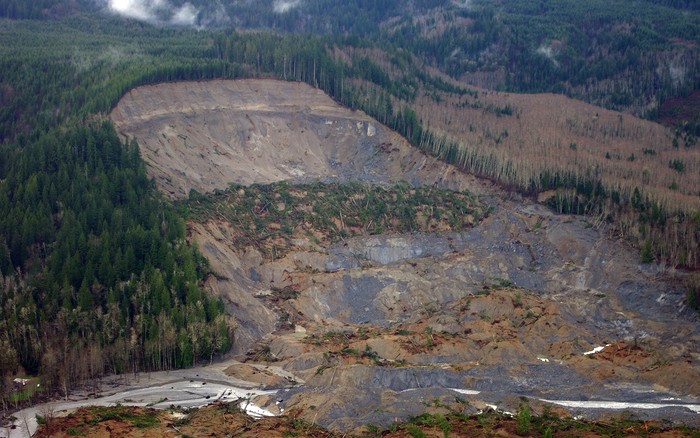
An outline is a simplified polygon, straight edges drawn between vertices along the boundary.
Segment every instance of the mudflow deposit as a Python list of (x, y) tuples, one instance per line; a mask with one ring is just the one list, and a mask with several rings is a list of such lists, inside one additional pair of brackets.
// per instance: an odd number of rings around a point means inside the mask
[[(232, 365), (225, 370), (231, 378), (250, 381), (279, 392), (257, 401), (273, 413), (296, 408), (299, 415), (335, 430), (349, 431), (370, 423), (386, 425), (406, 416), (449, 407), (471, 413), (490, 406), (513, 412), (524, 395), (537, 411), (546, 403), (571, 413), (592, 417), (628, 410), (643, 418), (666, 418), (697, 425), (700, 408), (700, 326), (694, 313), (685, 307), (684, 292), (674, 273), (653, 264), (640, 264), (638, 253), (584, 217), (554, 214), (548, 208), (504, 191), (423, 154), (395, 133), (361, 112), (343, 108), (320, 91), (304, 84), (262, 80), (173, 83), (135, 88), (123, 98), (111, 115), (121, 135), (137, 139), (150, 173), (163, 193), (173, 199), (186, 198), (192, 189), (202, 194), (225, 191), (231, 183), (240, 184), (229, 192), (233, 198), (253, 189), (250, 185), (288, 181), (295, 197), (308, 192), (308, 183), (360, 181), (389, 188), (403, 180), (415, 188), (428, 187), (470, 192), (483, 213), (460, 231), (438, 226), (411, 233), (347, 233), (342, 240), (331, 239), (306, 224), (293, 224), (285, 250), (271, 256), (258, 245), (241, 243), (240, 223), (215, 214), (189, 222), (189, 234), (209, 261), (213, 272), (205, 287), (224, 300), (237, 325)], [(293, 208), (282, 201), (255, 206), (257, 215)], [(342, 212), (336, 226), (345, 227)]]

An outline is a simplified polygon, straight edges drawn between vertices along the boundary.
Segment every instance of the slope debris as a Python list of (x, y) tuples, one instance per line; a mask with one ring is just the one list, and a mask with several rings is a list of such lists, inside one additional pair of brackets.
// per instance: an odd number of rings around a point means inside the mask
[[(318, 90), (303, 84), (260, 80), (160, 84), (128, 92), (111, 115), (120, 133), (138, 140), (151, 175), (159, 188), (190, 213), (188, 233), (209, 261), (213, 274), (206, 282), (210, 293), (222, 298), (238, 323), (233, 353), (240, 362), (232, 368), (271, 363), (293, 377), (275, 396), (280, 407), (332, 430), (355, 430), (369, 423), (387, 426), (399, 418), (422, 414), (428, 406), (449, 405), (465, 399), (471, 413), (492, 406), (515, 412), (525, 395), (540, 409), (544, 400), (588, 402), (569, 409), (596, 418), (624, 405), (642, 418), (669, 418), (696, 425), (700, 380), (700, 325), (686, 305), (679, 274), (652, 264), (640, 264), (636, 253), (607, 233), (606, 225), (585, 217), (555, 214), (542, 206), (499, 189), (419, 152), (397, 135), (360, 112), (342, 108)], [(456, 192), (475, 207), (459, 227), (429, 202), (441, 189)], [(380, 186), (386, 211), (381, 227), (372, 226), (359, 205), (370, 198)], [(393, 227), (404, 217), (422, 218), (424, 227)], [(432, 193), (404, 210), (397, 209), (406, 197)], [(255, 372), (243, 368), (230, 374), (251, 376)], [(277, 382), (268, 375), (261, 382)]]
[(163, 192), (174, 198), (185, 198), (192, 189), (204, 193), (226, 188), (232, 183), (246, 184), (285, 181), (313, 181), (326, 178), (380, 182), (406, 180), (416, 185), (432, 184), (439, 180), (452, 189), (466, 188), (465, 178), (444, 172), (448, 169), (410, 147), (405, 140), (361, 112), (348, 110), (335, 102), (321, 91), (302, 83), (267, 80), (246, 80), (230, 81), (216, 80), (204, 82), (186, 82), (139, 87), (126, 94), (110, 115), (120, 132), (138, 141), (150, 172)]

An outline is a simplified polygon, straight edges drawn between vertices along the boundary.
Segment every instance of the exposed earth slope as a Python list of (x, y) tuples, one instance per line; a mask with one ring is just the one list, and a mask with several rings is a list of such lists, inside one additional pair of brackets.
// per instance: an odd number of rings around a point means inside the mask
[[(268, 183), (285, 180), (312, 181), (318, 178), (335, 178), (380, 181), (404, 179), (417, 184), (431, 184), (439, 180), (452, 188), (465, 189), (468, 178), (455, 178), (443, 172), (452, 171), (408, 146), (405, 140), (361, 112), (348, 110), (336, 103), (321, 91), (302, 83), (256, 80), (218, 81), (188, 82), (140, 87), (128, 92), (110, 115), (120, 131), (139, 142), (144, 157), (161, 190), (173, 197), (180, 198), (187, 196), (191, 188), (203, 193), (228, 187), (230, 183)], [(384, 155), (396, 151), (388, 161)]]
[[(514, 411), (521, 396), (558, 402), (591, 416), (603, 409), (631, 408), (642, 415), (697, 423), (700, 371), (700, 328), (695, 315), (685, 308), (684, 293), (671, 272), (654, 265), (639, 265), (637, 254), (606, 234), (606, 226), (580, 217), (553, 214), (544, 207), (510, 195), (419, 152), (394, 133), (363, 114), (340, 107), (321, 92), (303, 84), (274, 81), (250, 80), (165, 84), (132, 89), (111, 114), (120, 133), (137, 139), (158, 188), (173, 198), (183, 198), (192, 189), (202, 193), (243, 184), (208, 200), (192, 197), (189, 208), (204, 205), (208, 213), (194, 214), (188, 229), (215, 272), (206, 286), (223, 299), (239, 323), (233, 352), (253, 363), (273, 361), (296, 378), (292, 390), (277, 395), (281, 407), (299, 409), (300, 416), (336, 430), (350, 430), (368, 423), (387, 425), (400, 418), (464, 399), (473, 411), (490, 404)], [(418, 192), (398, 183), (473, 192), (476, 212), (466, 224), (438, 225), (429, 196), (416, 204), (426, 219), (407, 232), (377, 230), (365, 223), (349, 224), (347, 206), (324, 214), (338, 238), (312, 220), (321, 200), (337, 194), (324, 186), (244, 186), (281, 181), (306, 184), (316, 179), (345, 182), (359, 180), (381, 185), (393, 195), (386, 208)], [(246, 199), (250, 200), (250, 223), (225, 214)], [(306, 209), (310, 219), (286, 223), (299, 209)], [(294, 200), (313, 191), (317, 200), (296, 206)], [(369, 195), (365, 192), (354, 197), (360, 205)]]

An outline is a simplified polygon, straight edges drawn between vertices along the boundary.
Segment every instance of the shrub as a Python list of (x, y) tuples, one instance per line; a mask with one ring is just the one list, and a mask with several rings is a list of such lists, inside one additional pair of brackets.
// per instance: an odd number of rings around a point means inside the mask
[(517, 416), (516, 433), (521, 436), (525, 436), (530, 433), (531, 425), (531, 413), (530, 408), (528, 403), (524, 402), (525, 403), (521, 403)]
[(685, 171), (685, 165), (682, 159), (674, 159), (669, 161), (669, 167), (681, 173)]

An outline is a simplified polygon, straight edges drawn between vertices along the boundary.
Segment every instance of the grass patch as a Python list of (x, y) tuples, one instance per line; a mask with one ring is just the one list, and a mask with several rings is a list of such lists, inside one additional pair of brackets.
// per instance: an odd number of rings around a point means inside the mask
[(157, 415), (157, 411), (150, 409), (146, 409), (140, 410), (124, 406), (115, 406), (113, 407), (92, 407), (87, 409), (91, 417), (89, 423), (93, 425), (107, 421), (119, 421), (131, 423), (134, 426), (141, 429), (157, 426), (160, 422)]
[(38, 378), (27, 378), (28, 382), (18, 390), (13, 392), (10, 396), (10, 402), (15, 403), (31, 400), (35, 395), (43, 392), (44, 390), (43, 386), (40, 386), (40, 382)]

